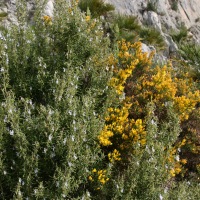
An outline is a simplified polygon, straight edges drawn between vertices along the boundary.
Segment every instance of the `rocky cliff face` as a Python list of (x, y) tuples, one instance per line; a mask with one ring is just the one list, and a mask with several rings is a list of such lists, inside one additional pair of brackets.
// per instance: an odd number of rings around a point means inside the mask
[[(165, 41), (170, 51), (176, 51), (177, 48), (171, 37), (169, 35), (170, 31), (179, 31), (180, 27), (185, 26), (188, 30), (190, 35), (196, 42), (200, 43), (200, 0), (105, 0), (105, 3), (109, 3), (114, 5), (117, 12), (129, 15), (137, 16), (138, 20), (141, 24), (144, 24), (155, 27), (158, 31), (159, 30)], [(13, 22), (17, 23), (15, 15), (16, 7), (16, 0), (1, 0), (0, 4), (0, 22), (6, 24)], [(51, 16), (53, 13), (53, 4), (54, 0), (48, 0), (44, 13)], [(34, 5), (34, 0), (28, 0), (27, 3), (29, 10), (33, 9)], [(2, 13), (4, 17), (1, 17)]]
[[(8, 25), (10, 23), (17, 23), (16, 16), (16, 5), (17, 0), (0, 0), (1, 1), (0, 4), (0, 23), (1, 21), (4, 25)], [(53, 4), (54, 0), (47, 0), (47, 4), (45, 8), (44, 13), (46, 15), (52, 16), (53, 14)], [(27, 0), (27, 7), (30, 12), (30, 16), (31, 14), (31, 12), (34, 8), (34, 0)], [(2, 14), (6, 17), (1, 17), (1, 15)]]
[[(200, 0), (122, 0), (124, 1), (118, 0), (106, 0), (105, 2), (112, 4), (115, 6), (117, 12), (129, 15), (137, 16), (139, 21), (146, 24), (153, 26), (162, 32), (167, 32), (173, 30), (178, 30), (183, 24), (187, 28), (198, 43), (200, 43)], [(155, 9), (154, 11), (148, 9), (148, 2), (152, 3)]]

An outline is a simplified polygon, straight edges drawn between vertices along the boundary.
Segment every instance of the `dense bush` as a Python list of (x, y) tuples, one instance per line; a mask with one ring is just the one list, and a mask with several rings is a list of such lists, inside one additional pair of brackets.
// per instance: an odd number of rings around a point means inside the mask
[[(192, 69), (185, 74), (181, 68), (170, 63), (165, 66), (156, 66), (152, 61), (153, 54), (142, 53), (140, 42), (131, 43), (122, 40), (112, 45), (105, 33), (105, 22), (98, 19), (91, 19), (90, 12), (82, 13), (78, 7), (78, 1), (70, 1), (69, 5), (65, 0), (56, 0), (54, 6), (54, 17), (43, 16), (42, 11), (46, 2), (38, 1), (31, 25), (27, 23), (26, 5), (19, 4), (18, 11), (19, 25), (13, 25), (3, 32), (0, 42), (0, 102), (0, 199), (7, 199), (162, 199), (199, 199), (198, 170), (199, 163), (195, 163), (195, 168), (192, 172), (196, 179), (187, 176), (188, 180), (183, 177), (191, 172), (186, 166), (190, 158), (186, 153), (187, 148), (195, 147), (198, 155), (198, 147), (195, 142), (185, 130), (195, 133), (199, 127), (193, 126), (195, 120), (200, 118), (199, 108), (200, 98), (197, 79), (193, 76)], [(130, 24), (129, 19), (126, 24)]]
[(198, 80), (199, 85), (200, 87), (200, 82), (199, 84), (200, 78), (200, 65), (199, 67), (200, 59), (200, 46), (192, 42), (193, 43), (186, 43), (186, 42), (181, 45), (180, 46), (180, 54), (187, 64), (187, 65), (189, 64), (191, 68), (191, 72), (194, 78), (194, 79)]
[(171, 9), (175, 11), (179, 10), (178, 9), (178, 0), (173, 0), (175, 1), (170, 2), (171, 6)]
[(71, 7), (64, 1), (56, 1), (54, 17), (42, 16), (42, 2), (40, 1), (35, 13), (33, 25), (27, 25), (24, 18), (20, 19), (19, 25), (12, 25), (3, 35), (4, 39), (0, 41), (1, 90), (1, 109), (0, 116), (1, 120), (0, 143), (0, 199), (36, 199), (44, 197), (48, 199), (69, 199), (86, 196), (89, 188), (88, 179), (90, 172), (97, 164), (101, 166), (103, 155), (97, 143), (97, 136), (103, 125), (102, 115), (109, 104), (111, 98), (107, 86), (107, 82), (112, 73), (107, 71), (108, 45), (107, 38), (103, 38), (103, 33), (101, 25), (97, 20), (92, 20), (79, 11), (75, 2), (71, 2)]
[(153, 0), (148, 0), (147, 6), (146, 9), (148, 11), (152, 11), (157, 13), (158, 12), (157, 5), (157, 1)]
[(179, 44), (180, 43), (184, 41), (186, 38), (187, 40), (188, 32), (188, 31), (186, 27), (185, 26), (181, 26), (179, 31), (177, 32), (175, 32), (171, 34), (172, 38), (175, 42)]
[(143, 28), (140, 32), (140, 36), (143, 42), (148, 44), (149, 45), (153, 45), (159, 50), (164, 49), (165, 47), (165, 43), (163, 37), (160, 33), (159, 31), (154, 28), (148, 27)]
[(139, 37), (139, 33), (141, 29), (141, 27), (138, 22), (137, 17), (129, 15), (125, 15), (119, 14), (121, 15), (117, 14), (119, 15), (113, 15), (111, 19), (109, 20), (111, 23), (111, 30), (113, 30), (113, 32), (111, 32), (114, 36), (117, 42), (117, 40), (125, 39), (127, 41), (133, 42), (137, 41), (138, 37)]
[(146, 54), (141, 52), (141, 43), (130, 44), (123, 41), (119, 43), (118, 56), (112, 59), (116, 75), (111, 80), (110, 85), (115, 88), (117, 94), (124, 96), (119, 107), (110, 107), (106, 118), (106, 124), (99, 137), (100, 143), (105, 154), (107, 154), (108, 160), (115, 166), (112, 178), (117, 185), (121, 185), (119, 194), (114, 197), (118, 199), (122, 198), (129, 199), (134, 196), (137, 199), (150, 199), (159, 198), (159, 195), (167, 199), (171, 194), (167, 191), (173, 188), (173, 177), (184, 176), (186, 171), (185, 165), (190, 158), (185, 155), (180, 157), (179, 152), (182, 148), (185, 152), (185, 146), (192, 142), (186, 133), (182, 131), (182, 126), (190, 126), (187, 121), (193, 110), (199, 101), (199, 91), (196, 86), (196, 83), (191, 81), (189, 77), (185, 76), (182, 78), (171, 65), (160, 67), (153, 67), (151, 60), (152, 54), (149, 58)]
[(103, 0), (80, 0), (79, 5), (80, 9), (85, 12), (87, 12), (88, 8), (90, 10), (93, 17), (97, 17), (104, 16), (108, 13), (106, 12), (112, 11), (114, 10), (114, 6), (110, 4), (105, 4)]

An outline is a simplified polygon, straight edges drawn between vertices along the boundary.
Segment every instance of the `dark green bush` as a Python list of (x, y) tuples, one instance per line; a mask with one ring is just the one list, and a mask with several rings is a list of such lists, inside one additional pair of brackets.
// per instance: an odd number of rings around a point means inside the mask
[(180, 45), (180, 54), (186, 62), (190, 65), (193, 72), (191, 72), (195, 78), (196, 79), (199, 81), (200, 81), (200, 63), (199, 65), (200, 61), (200, 46), (193, 43), (182, 43), (184, 44)]
[(3, 12), (1, 13), (0, 14), (0, 18), (3, 18), (8, 16), (8, 13), (4, 12)]
[(174, 41), (179, 44), (179, 43), (183, 41), (187, 38), (188, 34), (188, 31), (186, 27), (185, 26), (181, 26), (178, 32), (172, 33), (171, 36)]
[(157, 13), (158, 12), (156, 2), (152, 0), (149, 0), (147, 4), (146, 10), (148, 11), (152, 11)]
[(79, 5), (79, 6), (81, 10), (82, 11), (87, 12), (88, 7), (90, 11), (92, 16), (94, 17), (105, 16), (107, 12), (112, 11), (114, 10), (114, 6), (110, 4), (105, 4), (103, 0), (80, 0)]
[(129, 15), (117, 15), (114, 21), (114, 23), (117, 23), (120, 29), (128, 30), (133, 31), (138, 31), (142, 28), (141, 27), (138, 22), (137, 17)]
[(141, 28), (141, 27), (138, 22), (137, 17), (129, 15), (114, 15), (113, 18), (113, 20), (111, 20), (111, 24), (114, 24), (116, 28), (116, 25), (118, 29), (117, 33), (114, 29), (114, 31), (116, 34), (117, 40), (125, 39), (126, 41), (135, 42), (137, 40), (139, 32), (140, 32)]
[(146, 43), (150, 45), (154, 45), (155, 47), (159, 49), (163, 49), (165, 47), (165, 43), (163, 38), (159, 31), (153, 28), (149, 28), (148, 27), (141, 29), (140, 34), (140, 38), (141, 36), (142, 42), (143, 40), (145, 44)]
[(175, 11), (179, 10), (178, 9), (178, 0), (173, 0), (171, 4), (171, 9)]

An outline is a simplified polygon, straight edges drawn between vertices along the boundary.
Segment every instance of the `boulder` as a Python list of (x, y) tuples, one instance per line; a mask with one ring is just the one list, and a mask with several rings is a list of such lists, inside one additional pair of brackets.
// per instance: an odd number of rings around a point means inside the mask
[(46, 4), (44, 11), (44, 15), (49, 15), (47, 16), (53, 17), (53, 13), (54, 5), (53, 7), (54, 0), (50, 0), (47, 2), (47, 6)]
[(143, 17), (145, 20), (148, 26), (152, 26), (153, 27), (161, 32), (162, 32), (161, 23), (160, 21), (157, 13), (152, 11), (147, 11), (149, 12), (145, 12), (143, 16)]

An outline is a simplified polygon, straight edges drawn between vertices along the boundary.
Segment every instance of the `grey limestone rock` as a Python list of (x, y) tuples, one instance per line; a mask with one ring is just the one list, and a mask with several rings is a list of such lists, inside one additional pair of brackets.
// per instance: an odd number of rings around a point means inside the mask
[[(105, 0), (105, 4), (106, 3), (114, 4), (116, 12), (136, 16), (138, 19), (140, 24), (146, 24), (155, 28), (159, 30), (164, 39), (167, 46), (168, 46), (167, 55), (177, 50), (177, 46), (169, 35), (169, 33), (173, 30), (177, 32), (183, 23), (190, 32), (191, 37), (196, 41), (194, 42), (200, 43), (200, 0), (177, 0), (176, 2), (173, 0)], [(8, 25), (10, 23), (17, 23), (16, 16), (16, 0), (0, 0), (0, 11), (8, 14), (3, 23)], [(44, 15), (48, 15), (52, 17), (53, 15), (53, 6), (54, 0), (48, 0), (44, 10)], [(148, 2), (154, 2), (157, 10), (152, 11), (147, 9)], [(33, 9), (34, 5), (34, 0), (27, 0), (27, 6), (29, 10)], [(175, 11), (173, 8), (173, 4), (177, 3)]]
[(160, 31), (161, 33), (162, 31), (161, 23), (159, 17), (157, 13), (152, 11), (147, 11), (149, 12), (145, 12), (146, 16), (146, 21), (147, 25), (151, 26)]
[[(166, 31), (177, 30), (179, 29), (181, 24), (184, 24), (188, 29), (191, 28), (195, 29), (196, 30), (191, 33), (194, 34), (194, 38), (200, 38), (200, 32), (198, 28), (193, 28), (200, 25), (200, 1), (198, 0), (178, 0), (177, 3), (177, 10), (172, 10), (172, 6), (175, 1), (173, 0), (117, 0), (107, 0), (104, 2), (113, 4), (115, 7), (117, 12), (129, 15), (133, 15), (137, 16), (141, 23), (146, 23), (151, 25), (159, 30), (164, 27)], [(152, 2), (151, 1), (155, 2), (157, 13), (149, 12), (146, 11), (148, 1)]]
[[(7, 13), (7, 17), (4, 21), (3, 19), (3, 24), (7, 26), (11, 23), (13, 23), (17, 24), (16, 12), (16, 8), (17, 0), (3, 0), (5, 1), (0, 0), (1, 1), (0, 4), (0, 14), (1, 12), (5, 12)], [(53, 6), (54, 0), (48, 0), (43, 12), (44, 14), (52, 17), (53, 15)], [(34, 0), (27, 0), (27, 3), (26, 1), (28, 11), (30, 11), (31, 12), (34, 8)]]
[(54, 0), (50, 0), (46, 3), (48, 4), (46, 5), (44, 10), (44, 14), (49, 16), (52, 17), (53, 16), (53, 12), (54, 6), (53, 7)]

